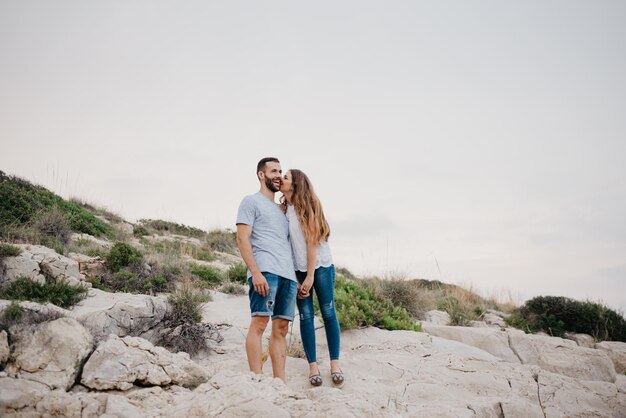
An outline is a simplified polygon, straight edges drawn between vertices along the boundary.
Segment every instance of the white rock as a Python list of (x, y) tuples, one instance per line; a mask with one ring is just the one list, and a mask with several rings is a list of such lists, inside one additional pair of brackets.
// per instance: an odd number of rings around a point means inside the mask
[(537, 378), (542, 407), (546, 417), (558, 416), (563, 417), (602, 417), (611, 418), (621, 416), (626, 416), (626, 396), (617, 393), (616, 385), (605, 382), (594, 382), (578, 381), (569, 377), (541, 370), (537, 374)]
[(595, 339), (591, 336), (586, 334), (574, 333), (566, 333), (564, 334), (564, 338), (574, 341), (580, 346), (590, 348), (595, 348), (595, 343), (596, 343)]
[(595, 345), (596, 348), (605, 352), (613, 362), (615, 369), (616, 373), (620, 374), (624, 374), (626, 371), (626, 342), (610, 341), (603, 341)]
[(12, 281), (19, 276), (25, 276), (41, 283), (45, 282), (45, 276), (51, 277), (55, 281), (59, 281), (63, 280), (72, 285), (77, 285), (81, 283), (82, 279), (77, 262), (71, 259), (59, 254), (54, 250), (44, 246), (27, 244), (15, 244), (23, 251), (18, 257), (9, 257), (3, 262), (2, 273), (0, 276), (4, 282), (8, 282)]
[(145, 295), (138, 295), (122, 293), (109, 293), (96, 289), (90, 289), (88, 297), (75, 306), (71, 315), (78, 320), (98, 339), (106, 338), (110, 333), (118, 336), (135, 335), (142, 335), (161, 323), (167, 311), (167, 305), (165, 297), (161, 296), (156, 297)]
[(499, 329), (489, 328), (475, 328), (448, 326), (439, 326), (427, 324), (423, 324), (422, 329), (426, 332), (432, 335), (451, 340), (458, 341), (471, 346), (479, 348), (501, 359), (515, 363), (520, 363), (520, 360), (511, 349), (509, 345), (509, 337), (507, 333)]
[[(32, 317), (41, 318), (48, 318), (52, 317), (57, 320), (60, 317), (65, 317), (70, 315), (70, 311), (59, 307), (50, 303), (43, 304), (27, 301), (22, 301), (18, 303), (22, 310), (22, 315), (19, 321), (28, 322), (28, 319)], [(12, 302), (7, 300), (0, 300), (0, 316), (3, 315), (4, 311)]]
[(2, 330), (1, 332), (0, 330), (0, 367), (4, 365), (7, 361), (9, 359), (10, 351), (8, 341), (8, 336), (6, 332), (7, 331)]
[(205, 372), (184, 353), (173, 354), (161, 347), (156, 347), (144, 339), (133, 337), (126, 337), (122, 339), (112, 334), (107, 341), (101, 343), (84, 366), (81, 383), (90, 388), (100, 390), (116, 389), (123, 390), (129, 390), (135, 382), (144, 385), (189, 384), (196, 379), (205, 377)]
[(128, 401), (128, 399), (122, 396), (116, 395), (109, 395), (107, 401), (105, 414), (113, 417), (122, 418), (144, 418), (145, 414), (137, 407)]
[(509, 334), (510, 347), (523, 363), (540, 366), (544, 370), (584, 380), (597, 380), (611, 382), (615, 382), (616, 375), (613, 363), (607, 354), (599, 350), (580, 347), (573, 341), (556, 337), (537, 335), (527, 335), (521, 331), (510, 328), (506, 330)]
[(85, 328), (72, 318), (61, 318), (52, 321), (26, 327), (17, 325), (10, 328), (12, 354), (6, 368), (7, 372), (22, 379), (35, 381), (47, 385), (52, 389), (59, 388), (67, 390), (74, 384), (81, 362), (90, 354), (92, 347), (92, 338)]
[(451, 320), (450, 316), (447, 312), (435, 310), (431, 310), (424, 314), (424, 320), (435, 325), (446, 325), (450, 324)]
[(15, 257), (8, 257), (4, 259), (2, 263), (0, 263), (0, 284), (10, 283), (16, 278), (20, 276), (28, 277), (39, 283), (45, 283), (45, 277), (40, 272), (39, 263), (32, 259), (32, 254), (23, 250), (21, 254)]
[(494, 327), (502, 328), (503, 329), (507, 327), (507, 325), (502, 317), (494, 313), (489, 312), (485, 312), (482, 317), (482, 320), (488, 325)]
[(50, 390), (46, 385), (33, 381), (8, 377), (0, 378), (0, 416), (4, 416), (13, 411), (22, 409), (29, 406), (35, 406), (42, 398), (48, 394)]

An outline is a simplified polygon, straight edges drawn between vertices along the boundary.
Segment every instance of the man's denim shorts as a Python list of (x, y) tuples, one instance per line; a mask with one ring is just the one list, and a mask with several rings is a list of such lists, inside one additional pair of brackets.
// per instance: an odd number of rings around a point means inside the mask
[(297, 290), (297, 285), (295, 281), (271, 273), (261, 272), (268, 282), (269, 288), (269, 292), (267, 296), (263, 297), (255, 291), (252, 285), (252, 279), (248, 277), (251, 316), (271, 316), (272, 319), (277, 318), (286, 319), (290, 321), (294, 319)]

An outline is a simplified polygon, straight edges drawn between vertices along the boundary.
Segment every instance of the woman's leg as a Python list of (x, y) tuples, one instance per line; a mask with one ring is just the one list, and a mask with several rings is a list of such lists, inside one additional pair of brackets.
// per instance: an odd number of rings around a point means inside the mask
[(324, 324), (331, 363), (331, 372), (335, 372), (340, 370), (338, 361), (340, 353), (340, 328), (334, 305), (334, 295), (335, 273), (334, 265), (327, 267), (320, 267), (315, 270), (314, 288), (317, 296)]
[[(309, 363), (315, 363), (315, 369), (317, 369), (316, 360), (316, 345), (314, 323), (313, 291), (309, 295), (306, 299), (297, 299), (297, 304), (299, 313), (300, 325), (300, 330), (303, 347)], [(306, 273), (296, 272), (297, 277), (299, 282), (302, 283), (306, 277)]]

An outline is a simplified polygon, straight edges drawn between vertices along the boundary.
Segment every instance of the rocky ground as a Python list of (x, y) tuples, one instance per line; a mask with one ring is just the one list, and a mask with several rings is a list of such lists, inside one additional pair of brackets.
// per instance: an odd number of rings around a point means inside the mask
[[(0, 336), (0, 417), (66, 416), (71, 417), (181, 417), (342, 416), (502, 417), (626, 417), (626, 343), (614, 342), (595, 343), (589, 336), (573, 336), (569, 339), (527, 334), (505, 326), (499, 312), (492, 312), (472, 327), (447, 327), (445, 313), (432, 313), (423, 325), (424, 332), (392, 331), (369, 328), (342, 332), (341, 360), (347, 383), (340, 389), (331, 384), (323, 327), (318, 323), (318, 354), (324, 385), (314, 388), (308, 384), (306, 360), (297, 356), (287, 358), (288, 384), (271, 377), (271, 361), (266, 361), (262, 377), (248, 373), (244, 345), (249, 319), (247, 296), (233, 296), (216, 292), (204, 308), (203, 319), (221, 332), (221, 341), (211, 341), (211, 349), (191, 358), (185, 353), (174, 354), (149, 342), (166, 312), (166, 297), (109, 293), (90, 288), (88, 297), (71, 310), (29, 302), (20, 302), (25, 313), (59, 318), (32, 325), (14, 325)], [(79, 285), (83, 281), (78, 262), (81, 256), (63, 257), (44, 247), (24, 246), (23, 253), (4, 264), (3, 282), (25, 273), (38, 281), (49, 275), (66, 278)], [(297, 319), (288, 338), (296, 347), (300, 336)], [(0, 312), (9, 305), (9, 301), (0, 301)]]

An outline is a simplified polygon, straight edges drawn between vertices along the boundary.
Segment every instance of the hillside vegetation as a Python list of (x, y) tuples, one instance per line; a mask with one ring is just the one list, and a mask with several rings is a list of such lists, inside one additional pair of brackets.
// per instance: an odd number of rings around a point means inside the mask
[[(246, 269), (238, 255), (235, 233), (231, 231), (209, 231), (165, 220), (143, 219), (134, 224), (107, 210), (76, 199), (66, 200), (44, 188), (0, 171), (0, 242), (0, 260), (19, 254), (19, 249), (10, 243), (28, 243), (45, 245), (64, 255), (76, 253), (99, 258), (102, 268), (88, 275), (93, 287), (108, 291), (153, 294), (164, 291), (178, 296), (170, 299), (178, 311), (197, 312), (198, 304), (208, 301), (208, 289), (234, 294), (245, 294), (247, 290)], [(560, 336), (567, 332), (587, 333), (599, 340), (608, 339), (626, 341), (626, 322), (621, 314), (597, 303), (576, 301), (561, 297), (540, 297), (529, 300), (519, 308), (509, 301), (503, 302), (483, 297), (467, 289), (435, 280), (409, 279), (402, 277), (373, 277), (357, 278), (345, 268), (337, 268), (336, 308), (342, 329), (372, 326), (392, 330), (421, 330), (417, 321), (424, 319), (426, 312), (437, 309), (449, 313), (452, 325), (469, 325), (490, 310), (511, 314), (507, 320), (508, 324), (530, 332), (542, 331)], [(60, 305), (69, 306), (83, 297), (72, 294), (62, 298), (63, 287), (52, 283), (47, 286), (30, 284), (23, 279), (12, 288), (0, 289), (0, 298), (63, 301)], [(177, 322), (197, 320), (198, 316), (176, 314)], [(200, 292), (207, 296), (180, 297)], [(46, 299), (46, 292), (55, 293)]]

